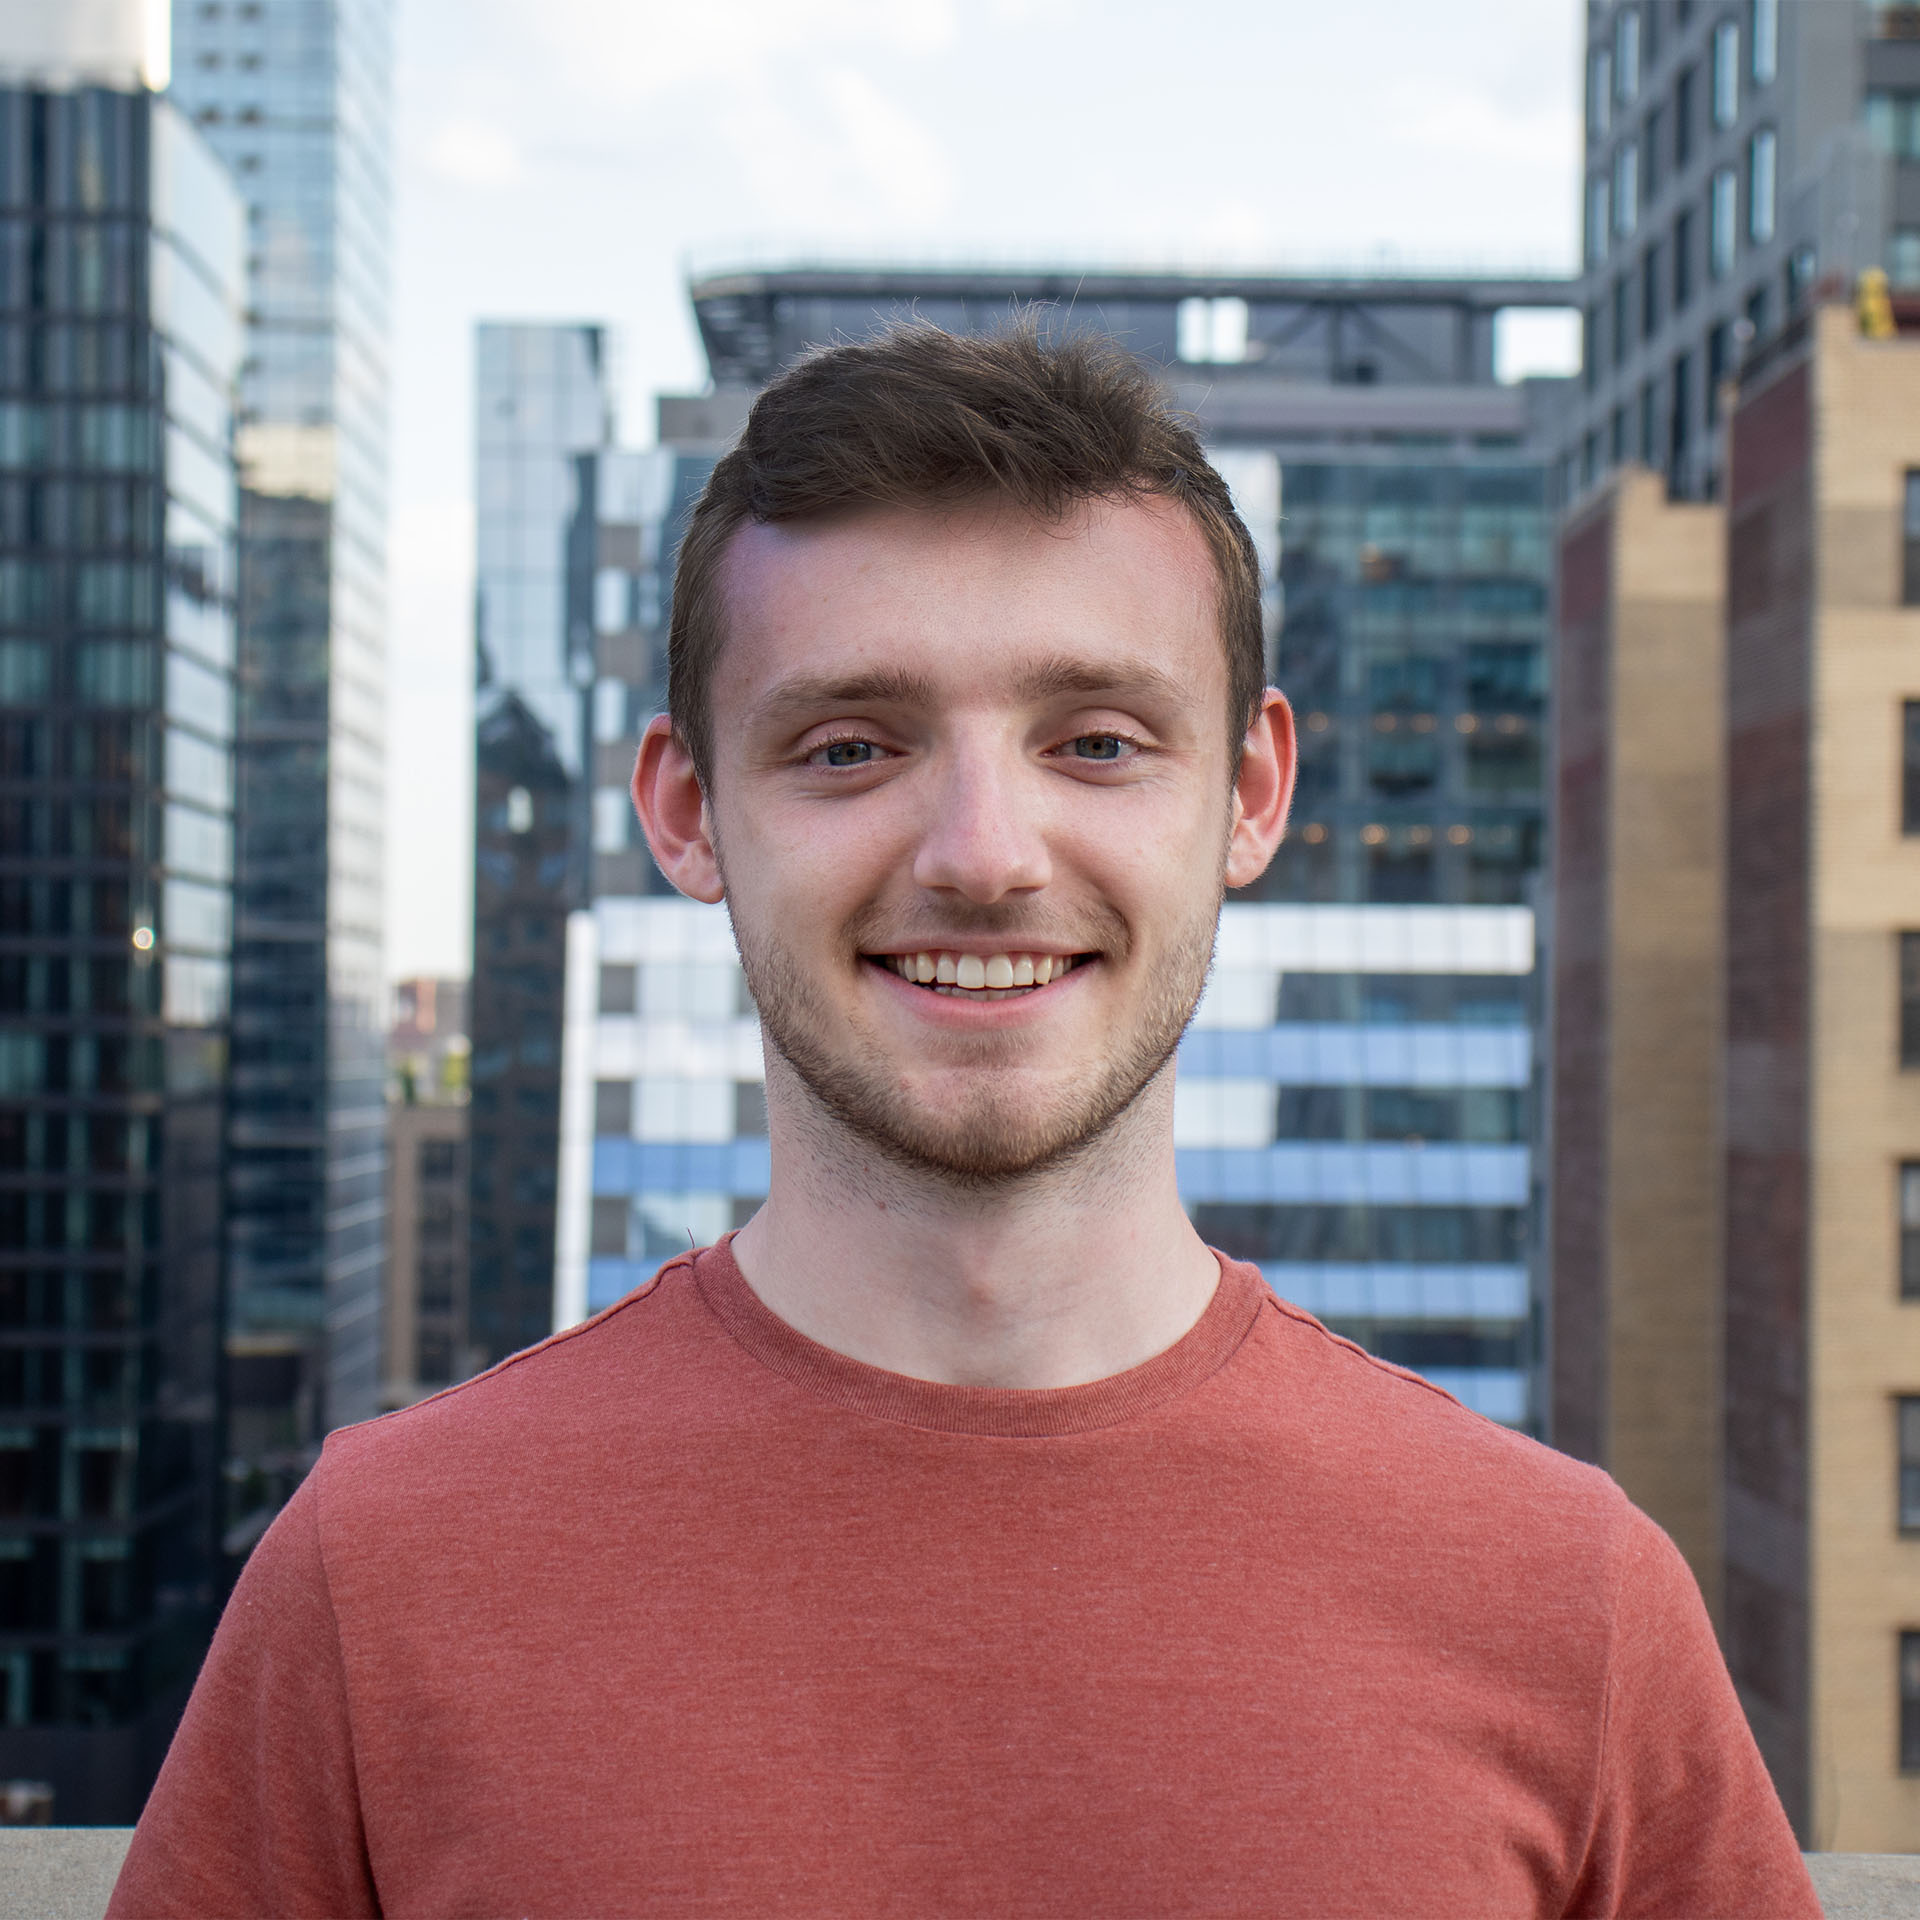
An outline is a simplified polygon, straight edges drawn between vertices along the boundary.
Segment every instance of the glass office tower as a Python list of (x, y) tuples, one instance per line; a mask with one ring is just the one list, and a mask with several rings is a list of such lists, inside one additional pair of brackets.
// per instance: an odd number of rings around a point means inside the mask
[(564, 966), (568, 912), (585, 899), (588, 832), (587, 707), (595, 672), (592, 623), (568, 585), (581, 564), (575, 543), (592, 535), (594, 515), (579, 493), (612, 429), (605, 334), (597, 325), (488, 325), (477, 336), (476, 848), (471, 1077), (469, 1338), (487, 1364), (544, 1336), (551, 1329)]
[(249, 324), (237, 443), (241, 467), (239, 793), (231, 1155), (231, 1550), (244, 1552), (308, 1466), (327, 1428), (378, 1412), (385, 1162), (382, 850), (391, 0), (176, 0), (173, 93), (230, 167), (246, 202)]
[(59, 1823), (124, 1822), (137, 1815), (205, 1646), (220, 1595), (220, 1391), (225, 1077), (229, 1030), (236, 579), (231, 403), (241, 352), (242, 214), (221, 165), (176, 111), (129, 76), (116, 86), (0, 82), (0, 1776), (51, 1781)]

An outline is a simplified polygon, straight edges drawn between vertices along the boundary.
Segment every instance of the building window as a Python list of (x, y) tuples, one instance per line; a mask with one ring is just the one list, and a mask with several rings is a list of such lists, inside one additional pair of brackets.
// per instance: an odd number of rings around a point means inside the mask
[(1809, 245), (1803, 245), (1793, 250), (1786, 264), (1785, 273), (1785, 291), (1786, 305), (1789, 316), (1798, 314), (1811, 292), (1815, 274), (1816, 260), (1814, 249)]
[(600, 968), (599, 1011), (604, 1014), (633, 1014), (637, 1006), (637, 967), (629, 965), (604, 965)]
[(1912, 290), (1920, 286), (1920, 229), (1900, 228), (1890, 235), (1888, 267), (1889, 280), (1892, 287), (1901, 290)]
[(1757, 244), (1764, 244), (1772, 239), (1775, 227), (1776, 203), (1777, 142), (1775, 132), (1771, 128), (1758, 130), (1749, 141), (1748, 164), (1748, 226), (1750, 239)]
[(1902, 931), (1899, 935), (1899, 1039), (1901, 1068), (1920, 1067), (1920, 932)]
[(1739, 114), (1739, 29), (1734, 21), (1724, 21), (1714, 29), (1711, 48), (1711, 109), (1714, 126), (1722, 128), (1731, 126)]
[(1595, 265), (1605, 259), (1609, 244), (1611, 194), (1608, 179), (1603, 175), (1597, 175), (1589, 179), (1587, 194), (1586, 251), (1588, 265)]
[(1629, 238), (1636, 232), (1639, 207), (1639, 148), (1637, 143), (1628, 141), (1615, 152), (1613, 168), (1613, 207), (1615, 232), (1623, 238)]
[(1920, 1161), (1901, 1162), (1898, 1175), (1899, 1258), (1899, 1297), (1904, 1300), (1920, 1300)]
[(1898, 1475), (1897, 1490), (1897, 1525), (1902, 1534), (1920, 1533), (1920, 1396), (1900, 1396), (1895, 1401)]
[(1691, 209), (1681, 211), (1675, 220), (1672, 237), (1671, 296), (1672, 309), (1677, 315), (1689, 304), (1693, 288), (1692, 275), (1694, 252), (1694, 216)]
[(1647, 247), (1643, 256), (1641, 278), (1641, 333), (1644, 341), (1651, 342), (1657, 333), (1660, 321), (1660, 247), (1657, 241)]
[(1598, 338), (1599, 310), (1590, 304), (1584, 310), (1582, 318), (1582, 377), (1585, 388), (1591, 392), (1596, 386), (1600, 360), (1600, 346)]
[(1627, 454), (1628, 420), (1627, 411), (1624, 406), (1618, 406), (1611, 413), (1609, 428), (1609, 463), (1616, 466), (1624, 462)]
[(1641, 145), (1642, 150), (1641, 185), (1643, 201), (1650, 205), (1658, 193), (1661, 179), (1665, 137), (1665, 117), (1663, 108), (1655, 104), (1649, 111), (1643, 130)]
[(1641, 60), (1640, 16), (1637, 8), (1627, 7), (1622, 10), (1616, 22), (1614, 46), (1615, 92), (1620, 104), (1629, 105), (1637, 98), (1640, 86)]
[(1638, 401), (1639, 423), (1639, 456), (1647, 466), (1657, 466), (1661, 463), (1657, 429), (1657, 388), (1654, 382), (1648, 380), (1641, 388)]
[(1757, 86), (1772, 83), (1777, 74), (1779, 9), (1778, 0), (1752, 0), (1750, 15), (1751, 55), (1751, 77)]
[(1692, 157), (1695, 107), (1697, 89), (1696, 70), (1689, 66), (1676, 77), (1673, 99), (1673, 152), (1676, 171), (1685, 168)]
[(1901, 1772), (1920, 1772), (1920, 1632), (1903, 1631), (1898, 1636), (1899, 1760)]
[(1920, 94), (1910, 91), (1875, 91), (1866, 96), (1864, 111), (1865, 123), (1871, 142), (1877, 150), (1899, 159), (1920, 159)]
[(596, 1196), (591, 1203), (591, 1255), (597, 1257), (626, 1257), (628, 1250), (630, 1204), (627, 1196)]
[(1902, 531), (1903, 560), (1902, 605), (1920, 605), (1920, 471), (1909, 470), (1904, 477)]
[(1710, 183), (1708, 215), (1708, 250), (1710, 271), (1716, 279), (1731, 272), (1736, 258), (1738, 185), (1736, 171), (1731, 167), (1722, 167), (1715, 172)]
[(1677, 471), (1690, 439), (1693, 374), (1693, 356), (1684, 352), (1674, 360), (1671, 372), (1670, 439), (1670, 465)]
[(597, 1136), (629, 1137), (632, 1127), (633, 1083), (629, 1080), (596, 1080), (595, 1085), (595, 1112), (594, 1131)]
[(1610, 130), (1613, 94), (1613, 66), (1611, 51), (1603, 47), (1592, 54), (1589, 66), (1588, 113), (1588, 130), (1590, 139), (1602, 138)]
[(1631, 352), (1632, 340), (1629, 318), (1631, 308), (1629, 284), (1624, 275), (1615, 282), (1612, 292), (1611, 309), (1612, 358), (1615, 368), (1624, 366)]

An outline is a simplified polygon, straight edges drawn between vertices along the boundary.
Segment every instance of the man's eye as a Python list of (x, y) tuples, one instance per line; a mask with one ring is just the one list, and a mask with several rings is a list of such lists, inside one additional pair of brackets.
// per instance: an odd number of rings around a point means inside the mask
[(876, 751), (872, 743), (864, 740), (843, 740), (830, 743), (818, 751), (818, 756), (825, 766), (841, 769), (859, 767), (874, 761)]
[(1082, 760), (1113, 762), (1121, 758), (1127, 743), (1118, 736), (1110, 734), (1090, 734), (1076, 737), (1070, 745), (1074, 755)]

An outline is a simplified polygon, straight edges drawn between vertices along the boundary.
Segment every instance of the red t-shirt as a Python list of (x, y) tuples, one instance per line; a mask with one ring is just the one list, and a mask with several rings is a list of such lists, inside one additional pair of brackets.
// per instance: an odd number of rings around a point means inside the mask
[(129, 1854), (110, 1916), (980, 1916), (979, 1920), (1383, 1916), (1819, 1916), (1814, 1893), (1730, 1687), (1693, 1582), (1668, 1540), (1603, 1475), (1493, 1425), (1274, 1298), (1253, 1268), (1226, 1263), (1212, 1305), (1178, 1345), (1133, 1371), (1086, 1386), (1027, 1392), (932, 1385), (866, 1367), (806, 1340), (758, 1302), (724, 1246), (686, 1257), (604, 1314), (427, 1403), (342, 1432), (248, 1563)]

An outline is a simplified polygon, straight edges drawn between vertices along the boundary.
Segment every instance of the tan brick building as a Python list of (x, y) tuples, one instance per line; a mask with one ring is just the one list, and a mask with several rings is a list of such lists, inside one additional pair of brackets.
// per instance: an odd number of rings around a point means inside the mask
[(1920, 338), (1865, 339), (1850, 309), (1827, 306), (1789, 330), (1745, 369), (1730, 429), (1724, 505), (1671, 506), (1653, 475), (1627, 473), (1567, 526), (1562, 544), (1553, 933), (1552, 1420), (1559, 1443), (1602, 1462), (1677, 1537), (1702, 1580), (1756, 1733), (1806, 1844), (1845, 1851), (1920, 1851)]

